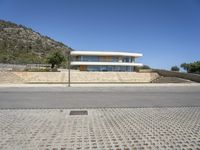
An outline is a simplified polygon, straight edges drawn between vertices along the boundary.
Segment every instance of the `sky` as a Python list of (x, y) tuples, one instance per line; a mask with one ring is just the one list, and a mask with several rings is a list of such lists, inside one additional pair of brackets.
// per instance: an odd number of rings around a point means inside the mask
[(143, 53), (143, 57), (139, 58), (137, 61), (154, 68), (170, 69), (174, 65), (180, 66), (179, 65), (184, 62), (192, 62), (200, 60), (200, 0), (0, 0), (0, 19), (13, 22), (27, 26), (40, 33), (48, 36), (67, 45), (76, 50), (87, 50), (110, 51), (138, 52)]

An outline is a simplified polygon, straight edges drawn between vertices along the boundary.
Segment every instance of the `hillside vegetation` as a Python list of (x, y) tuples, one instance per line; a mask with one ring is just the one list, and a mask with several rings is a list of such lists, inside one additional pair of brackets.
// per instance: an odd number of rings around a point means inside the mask
[(37, 32), (33, 31), (33, 30), (22, 25), (18, 25), (14, 23), (2, 20), (0, 20), (0, 63), (13, 63), (17, 64), (38, 63), (46, 63), (46, 59), (48, 55), (54, 51), (62, 51), (60, 52), (64, 53), (73, 49), (67, 46), (60, 42), (58, 42), (46, 36), (44, 36)]

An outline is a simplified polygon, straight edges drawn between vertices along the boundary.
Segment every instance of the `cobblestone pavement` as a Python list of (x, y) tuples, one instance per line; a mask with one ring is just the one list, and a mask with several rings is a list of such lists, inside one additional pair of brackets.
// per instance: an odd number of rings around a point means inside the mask
[(141, 149), (200, 149), (200, 107), (167, 107), (163, 108), (113, 108), (91, 109), (81, 109), (88, 111), (88, 115), (69, 115), (72, 110), (70, 109), (4, 109), (0, 110), (0, 149), (5, 150), (48, 150), (89, 149), (97, 149), (101, 150), (108, 149), (122, 150)]

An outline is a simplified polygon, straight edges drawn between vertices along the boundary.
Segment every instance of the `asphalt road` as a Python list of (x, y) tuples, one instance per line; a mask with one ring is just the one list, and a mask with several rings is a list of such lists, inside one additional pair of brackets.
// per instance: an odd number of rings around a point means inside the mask
[(200, 106), (200, 86), (172, 86), (174, 87), (166, 86), (160, 87), (99, 87), (95, 88), (91, 87), (76, 87), (66, 88), (62, 87), (58, 88), (52, 87), (36, 87), (22, 88), (0, 87), (0, 108), (63, 108), (98, 108), (105, 107), (103, 108), (114, 107), (169, 107), (192, 106)]

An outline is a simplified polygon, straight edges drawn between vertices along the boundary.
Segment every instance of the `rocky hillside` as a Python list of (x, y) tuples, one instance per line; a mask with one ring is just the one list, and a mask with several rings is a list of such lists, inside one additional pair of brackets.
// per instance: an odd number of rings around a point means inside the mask
[(51, 53), (52, 51), (59, 50), (63, 52), (63, 53), (72, 49), (69, 47), (60, 42), (58, 42), (46, 36), (44, 36), (37, 32), (33, 31), (33, 30), (22, 25), (18, 25), (14, 23), (2, 20), (0, 20), (0, 63), (15, 63), (19, 64), (28, 63), (45, 63), (46, 58), (50, 52)]

